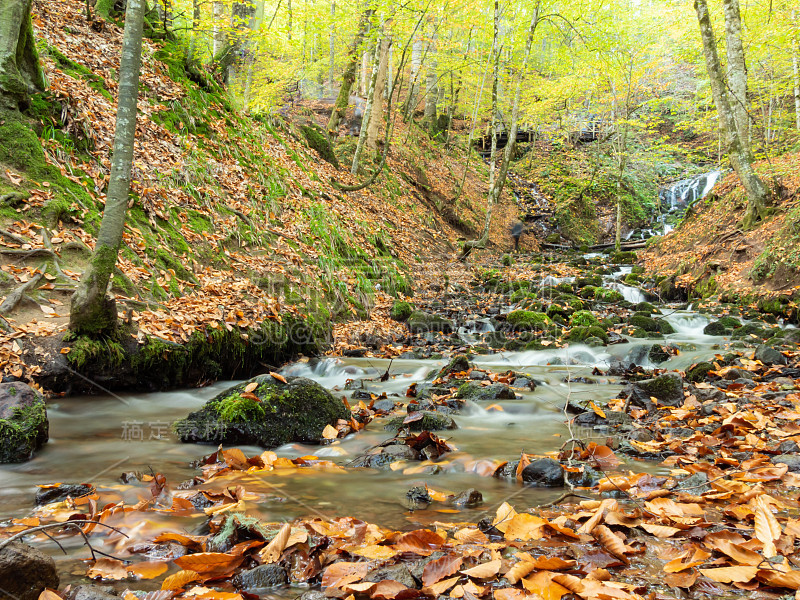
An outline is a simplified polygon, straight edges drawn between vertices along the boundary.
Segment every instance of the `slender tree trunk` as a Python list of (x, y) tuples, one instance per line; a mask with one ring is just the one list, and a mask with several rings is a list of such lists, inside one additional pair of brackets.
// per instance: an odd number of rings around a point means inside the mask
[(386, 33), (382, 38), (379, 45), (379, 54), (377, 62), (377, 69), (371, 116), (367, 125), (367, 138), (366, 143), (367, 147), (373, 150), (377, 148), (377, 142), (383, 106), (384, 92), (387, 86), (389, 53), (392, 41), (390, 37)]
[(292, 41), (293, 17), (292, 0), (287, 0), (287, 37), (290, 42)]
[(748, 196), (748, 207), (744, 219), (743, 227), (750, 228), (765, 215), (768, 196), (768, 190), (753, 169), (751, 158), (743, 145), (739, 135), (727, 90), (724, 76), (717, 51), (714, 33), (709, 14), (706, 0), (694, 0), (703, 46), (707, 70), (711, 84), (713, 97), (717, 110), (728, 156)]
[(224, 2), (214, 1), (212, 5), (213, 29), (213, 57), (216, 59), (226, 46), (226, 26), (227, 22), (225, 6)]
[(748, 110), (747, 93), (747, 70), (742, 40), (742, 29), (739, 0), (723, 0), (723, 4), (726, 27), (726, 47), (728, 74), (728, 88), (737, 130), (741, 141), (743, 152), (749, 156), (751, 155), (751, 147), (750, 118)]
[(113, 331), (117, 323), (116, 301), (105, 294), (116, 263), (124, 228), (129, 198), (131, 172), (136, 129), (144, 13), (146, 0), (128, 0), (120, 68), (119, 97), (110, 177), (102, 220), (94, 251), (84, 272), (78, 287), (72, 298), (70, 318), (70, 329), (75, 332), (96, 335)]
[(414, 106), (419, 92), (419, 76), (422, 64), (423, 48), (423, 41), (418, 37), (413, 43), (412, 48), (409, 92), (407, 101), (410, 106)]
[(522, 85), (526, 75), (534, 35), (539, 21), (540, 5), (538, 1), (535, 6), (526, 42), (523, 60), (517, 82), (512, 109), (512, 116), (508, 142), (505, 148), (499, 171), (495, 175), (494, 171), (497, 125), (498, 88), (500, 53), (498, 48), (499, 16), (499, 0), (495, 0), (495, 10), (494, 25), (495, 47), (494, 76), (492, 96), (493, 111), (492, 122), (492, 169), (490, 173), (490, 189), (487, 201), (487, 208), (485, 224), (480, 238), (466, 243), (461, 258), (465, 259), (472, 249), (485, 247), (489, 236), (493, 208), (499, 199), (505, 184), (508, 168), (515, 149), (519, 118), (519, 108)]
[(358, 31), (348, 51), (348, 62), (346, 66), (340, 90), (329, 120), (327, 128), (328, 135), (332, 139), (336, 138), (338, 134), (339, 125), (345, 114), (349, 101), (350, 93), (355, 79), (359, 56), (359, 50), (368, 28), (374, 9), (368, 8), (362, 13)]
[(45, 89), (45, 81), (40, 66), (33, 33), (31, 13), (32, 0), (0, 0), (0, 107), (15, 110), (21, 107), (27, 107), (31, 94)]
[(792, 10), (792, 17), (793, 30), (792, 35), (792, 54), (793, 76), (793, 90), (795, 113), (795, 121), (796, 129), (800, 131), (800, 42), (798, 32), (797, 10)]
[[(379, 64), (381, 52), (376, 48), (374, 55), (372, 74), (363, 117), (359, 138), (353, 159), (351, 170), (351, 174), (357, 174), (361, 155), (366, 142), (370, 125), (373, 115), (373, 107), (375, 102), (377, 82), (379, 70)], [(377, 44), (378, 48), (383, 40), (379, 39)]]
[(329, 72), (328, 76), (329, 84), (328, 95), (332, 97), (334, 92), (335, 46), (336, 13), (336, 3), (331, 1), (330, 14), (331, 23), (330, 26), (329, 53)]
[(424, 120), (425, 126), (431, 135), (435, 134), (436, 130), (437, 116), (437, 105), (439, 94), (437, 75), (438, 64), (436, 58), (436, 42), (434, 37), (429, 44), (428, 49), (429, 58), (426, 76), (426, 80)]
[(192, 0), (192, 31), (189, 48), (188, 56), (190, 60), (194, 59), (196, 52), (198, 38), (200, 34), (199, 29), (200, 28), (201, 12), (200, 0)]

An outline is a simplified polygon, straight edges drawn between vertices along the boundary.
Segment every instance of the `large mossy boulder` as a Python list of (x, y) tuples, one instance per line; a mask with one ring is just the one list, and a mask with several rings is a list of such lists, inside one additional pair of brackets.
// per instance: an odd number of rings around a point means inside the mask
[[(182, 442), (207, 443), (233, 445), (257, 445), (268, 449), (292, 442), (319, 443), (322, 439), (322, 432), (326, 425), (334, 425), (340, 419), (350, 419), (350, 414), (343, 402), (317, 383), (307, 378), (297, 377), (286, 378), (286, 383), (269, 375), (262, 375), (226, 390), (206, 403), (204, 407), (175, 423), (174, 428)], [(257, 386), (250, 392), (246, 392), (254, 382)]]
[(420, 311), (415, 311), (410, 314), (406, 320), (406, 324), (410, 332), (415, 334), (433, 332), (451, 333), (455, 329), (452, 321), (441, 316)]
[(654, 378), (631, 383), (622, 391), (622, 397), (626, 397), (631, 405), (642, 407), (652, 413), (655, 409), (655, 405), (652, 399), (655, 398), (660, 405), (673, 407), (683, 405), (684, 397), (684, 379), (678, 374), (673, 372), (664, 374)]
[(42, 396), (26, 384), (18, 382), (0, 383), (0, 463), (19, 463), (30, 459), (38, 448), (48, 441), (49, 425), (46, 412), (46, 406)]
[(476, 402), (481, 401), (493, 401), (516, 398), (516, 394), (508, 385), (500, 383), (493, 383), (487, 386), (483, 386), (475, 382), (466, 382), (458, 388), (454, 398)]

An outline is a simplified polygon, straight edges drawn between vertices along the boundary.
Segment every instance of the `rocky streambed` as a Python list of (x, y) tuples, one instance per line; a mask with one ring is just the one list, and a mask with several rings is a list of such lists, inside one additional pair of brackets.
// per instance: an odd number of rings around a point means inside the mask
[[(208, 542), (235, 514), (265, 522), (331, 521), (346, 515), (396, 531), (437, 530), (439, 522), (490, 523), (508, 497), (521, 509), (561, 501), (565, 491), (596, 497), (628, 498), (629, 481), (608, 485), (621, 470), (657, 477), (662, 488), (703, 486), (729, 468), (768, 483), (800, 470), (795, 433), (797, 331), (769, 313), (722, 303), (663, 303), (661, 297), (680, 292), (646, 277), (622, 257), (577, 257), (570, 263), (523, 262), (476, 271), (473, 279), (394, 306), (390, 313), (407, 331), (401, 339), (376, 336), (348, 349), (350, 356), (303, 360), (251, 381), (169, 393), (113, 395), (60, 399), (49, 404), (50, 441), (29, 462), (0, 469), (4, 535), (79, 515), (118, 527), (132, 538), (93, 531), (96, 547), (134, 565), (144, 561), (165, 567), (156, 577), (139, 577), (122, 562), (115, 572), (84, 561), (90, 555), (79, 536), (59, 535), (67, 555), (59, 556), (45, 537), (26, 539), (54, 558), (63, 583), (87, 583), (92, 576), (114, 584), (111, 592), (158, 589), (167, 577), (187, 570), (179, 559), (202, 551), (225, 555), (238, 542), (274, 539), (240, 524), (232, 544), (220, 547)], [(290, 583), (319, 583), (323, 565), (304, 581), (288, 556), (266, 563), (244, 548), (236, 565), (217, 578), (193, 580), (229, 593), (260, 589), (265, 581), (245, 574), (268, 564), (279, 564), (267, 581), (284, 595), (297, 595)], [(402, 588), (422, 590), (424, 581), (411, 575)], [(32, 508), (38, 484), (50, 491)], [(383, 551), (382, 565), (403, 562)], [(176, 531), (197, 541), (161, 537)], [(238, 454), (213, 452), (219, 443)], [(356, 561), (378, 561), (362, 554)], [(679, 481), (695, 476), (691, 486)]]

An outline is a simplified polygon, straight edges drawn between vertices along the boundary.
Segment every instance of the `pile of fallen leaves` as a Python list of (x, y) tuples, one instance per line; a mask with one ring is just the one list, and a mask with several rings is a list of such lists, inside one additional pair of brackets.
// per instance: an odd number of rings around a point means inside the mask
[[(262, 565), (277, 565), (285, 583), (320, 585), (327, 597), (393, 600), (436, 597), (517, 599), (542, 597), (555, 600), (570, 595), (588, 600), (673, 597), (670, 587), (710, 597), (756, 590), (774, 595), (800, 589), (800, 571), (796, 568), (795, 541), (800, 532), (796, 494), (787, 493), (785, 469), (776, 468), (767, 478), (751, 470), (751, 477), (741, 477), (705, 463), (682, 464), (669, 475), (608, 471), (586, 500), (519, 511), (505, 502), (478, 523), (436, 521), (426, 528), (401, 533), (350, 517), (331, 519), (313, 516), (288, 523), (268, 523), (246, 515), (264, 496), (247, 490), (244, 481), (266, 479), (287, 469), (342, 469), (333, 463), (310, 456), (289, 460), (268, 452), (248, 458), (239, 449), (219, 450), (200, 462), (201, 474), (171, 490), (161, 475), (138, 476), (141, 500), (128, 505), (115, 492), (90, 489), (88, 495), (47, 504), (3, 530), (6, 535), (34, 526), (79, 519), (98, 522), (81, 525), (93, 546), (121, 558), (98, 557), (87, 569), (87, 576), (95, 580), (126, 581), (132, 590), (139, 579), (158, 579), (164, 592), (160, 599), (197, 597), (228, 600), (248, 597), (245, 591), (235, 591), (241, 573)], [(209, 534), (195, 535), (164, 529), (156, 534), (138, 525), (153, 513), (209, 519)], [(705, 483), (693, 485), (687, 473), (707, 472)], [(617, 464), (606, 449), (601, 454), (603, 465)], [(126, 481), (136, 484), (136, 475)]]

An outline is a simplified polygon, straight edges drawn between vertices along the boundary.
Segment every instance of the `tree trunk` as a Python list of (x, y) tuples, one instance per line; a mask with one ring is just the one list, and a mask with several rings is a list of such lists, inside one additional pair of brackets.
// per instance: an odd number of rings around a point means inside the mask
[(748, 205), (743, 224), (745, 228), (750, 228), (766, 214), (768, 191), (753, 169), (751, 158), (742, 144), (727, 91), (726, 84), (716, 47), (716, 42), (709, 14), (706, 0), (695, 0), (695, 8), (702, 39), (707, 71), (710, 79), (714, 101), (716, 105), (726, 149), (731, 162), (748, 196)]
[(798, 32), (797, 11), (793, 9), (792, 14), (793, 31), (792, 34), (792, 53), (793, 75), (793, 91), (795, 111), (795, 119), (796, 129), (800, 131), (800, 42)]
[(409, 106), (414, 107), (416, 103), (416, 99), (419, 92), (419, 76), (422, 64), (423, 50), (423, 41), (418, 37), (413, 43), (411, 57), (410, 84), (407, 102)]
[(355, 80), (359, 57), (359, 50), (368, 28), (374, 9), (368, 8), (362, 13), (358, 31), (348, 52), (348, 62), (344, 74), (341, 87), (327, 126), (327, 131), (330, 138), (335, 139), (338, 134), (339, 125), (345, 114), (349, 102), (349, 98), (352, 87)]
[(375, 150), (377, 147), (377, 142), (383, 106), (384, 92), (387, 86), (389, 51), (391, 47), (391, 39), (388, 35), (384, 35), (381, 40), (379, 46), (379, 54), (377, 62), (377, 71), (375, 79), (375, 87), (371, 112), (371, 116), (367, 125), (367, 137), (366, 144), (368, 148)]
[(509, 165), (515, 149), (519, 122), (519, 108), (522, 85), (526, 75), (534, 35), (539, 21), (540, 5), (538, 1), (535, 6), (528, 34), (522, 63), (517, 82), (512, 109), (512, 115), (508, 141), (505, 148), (499, 171), (495, 174), (494, 170), (497, 126), (498, 85), (500, 66), (500, 54), (498, 46), (499, 20), (499, 0), (495, 0), (494, 23), (494, 65), (492, 99), (493, 108), (492, 113), (492, 152), (490, 178), (490, 189), (487, 201), (487, 208), (485, 224), (480, 238), (466, 243), (461, 257), (462, 261), (470, 253), (473, 248), (483, 248), (488, 240), (493, 208), (497, 202), (503, 190)]
[(193, 60), (196, 53), (197, 44), (200, 34), (201, 8), (199, 0), (192, 0), (192, 32), (188, 54), (189, 60)]
[(33, 33), (31, 13), (32, 0), (0, 0), (0, 108), (15, 110), (27, 107), (32, 93), (44, 90), (45, 82), (40, 66)]
[(335, 58), (335, 33), (336, 23), (335, 19), (336, 9), (336, 3), (331, 1), (330, 14), (331, 23), (330, 26), (329, 53), (328, 96), (332, 97), (334, 93), (334, 80)]
[(429, 58), (426, 76), (426, 81), (424, 119), (424, 125), (431, 135), (435, 135), (437, 120), (437, 105), (439, 94), (437, 75), (437, 66), (435, 41), (435, 37), (430, 43), (428, 49)]
[(213, 57), (216, 58), (225, 47), (226, 41), (226, 33), (225, 29), (227, 20), (226, 18), (225, 3), (214, 0), (212, 7), (213, 29)]
[(742, 39), (742, 28), (739, 4), (739, 0), (723, 0), (723, 4), (726, 27), (726, 47), (728, 74), (728, 89), (733, 110), (733, 114), (743, 151), (747, 156), (751, 156), (750, 116), (748, 111), (747, 94), (747, 71)]
[(94, 335), (112, 332), (117, 326), (117, 313), (114, 299), (106, 295), (109, 282), (114, 269), (122, 239), (128, 205), (137, 118), (137, 104), (139, 88), (144, 13), (146, 0), (128, 0), (119, 76), (119, 97), (110, 177), (102, 220), (94, 251), (84, 272), (79, 285), (72, 299), (70, 317), (70, 329), (76, 333)]
[(368, 95), (366, 101), (359, 138), (354, 155), (351, 170), (351, 174), (357, 174), (361, 155), (366, 142), (369, 128), (372, 121), (373, 111), (376, 95), (377, 80), (379, 75), (379, 64), (381, 52), (378, 49), (382, 41), (382, 37), (378, 42), (374, 55), (373, 66)]

